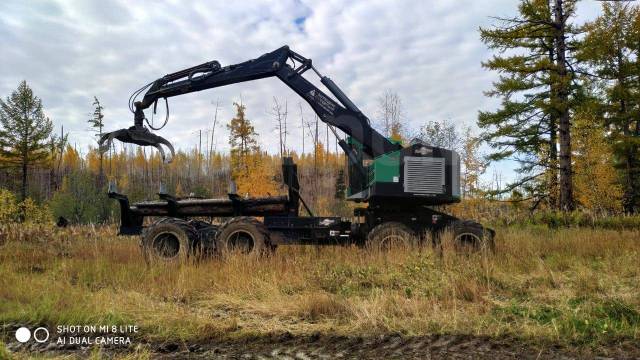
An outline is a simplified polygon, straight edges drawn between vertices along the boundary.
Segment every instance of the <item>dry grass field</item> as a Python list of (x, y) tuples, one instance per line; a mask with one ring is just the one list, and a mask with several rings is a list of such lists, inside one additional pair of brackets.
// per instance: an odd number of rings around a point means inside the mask
[[(3, 326), (0, 356), (27, 356), (19, 351), (10, 355), (5, 348), (13, 341), (15, 328), (22, 325), (54, 327), (61, 324), (134, 324), (141, 327), (135, 341), (146, 344), (173, 342), (200, 343), (217, 340), (229, 341), (275, 334), (289, 334), (293, 336), (376, 336), (398, 334), (407, 337), (444, 334), (514, 340), (526, 344), (595, 350), (640, 341), (640, 230), (550, 229), (539, 227), (497, 229), (496, 254), (458, 255), (446, 244), (440, 252), (428, 247), (417, 249), (395, 249), (388, 253), (372, 253), (358, 247), (280, 247), (272, 257), (256, 258), (239, 255), (222, 260), (210, 259), (174, 266), (146, 265), (139, 250), (137, 237), (115, 237), (115, 227), (73, 227), (62, 229), (43, 226), (4, 225), (0, 234), (0, 322)], [(136, 351), (144, 358), (145, 350), (138, 346)]]

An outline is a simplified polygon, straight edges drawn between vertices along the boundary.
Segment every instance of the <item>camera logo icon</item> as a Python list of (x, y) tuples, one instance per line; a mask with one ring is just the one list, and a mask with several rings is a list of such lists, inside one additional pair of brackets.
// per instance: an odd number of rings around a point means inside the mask
[(16, 330), (15, 336), (17, 341), (21, 343), (25, 343), (29, 341), (33, 335), (34, 340), (39, 343), (43, 343), (48, 340), (50, 335), (48, 329), (43, 327), (39, 327), (34, 330), (32, 334), (29, 328), (25, 327), (21, 327)]
[(17, 341), (21, 343), (25, 343), (30, 340), (31, 336), (31, 332), (28, 328), (24, 327), (21, 327), (16, 331), (15, 336)]

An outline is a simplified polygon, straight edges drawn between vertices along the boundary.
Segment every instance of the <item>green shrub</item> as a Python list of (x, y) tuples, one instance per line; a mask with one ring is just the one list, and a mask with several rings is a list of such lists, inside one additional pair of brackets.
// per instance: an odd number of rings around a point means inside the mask
[(6, 189), (0, 189), (0, 224), (3, 224), (22, 221), (26, 223), (41, 224), (51, 222), (52, 218), (51, 212), (48, 206), (44, 205), (38, 205), (33, 199), (28, 198), (22, 202), (18, 202), (14, 194)]
[(19, 213), (24, 214), (24, 222), (29, 223), (39, 224), (50, 223), (52, 220), (52, 214), (49, 208), (46, 204), (40, 205), (36, 204), (31, 198), (27, 198), (26, 200), (18, 204)]
[(4, 189), (0, 188), (0, 223), (8, 223), (17, 221), (18, 211), (17, 200), (15, 196), (11, 191)]
[(90, 173), (86, 172), (75, 171), (70, 174), (64, 180), (61, 189), (55, 193), (49, 203), (55, 218), (64, 217), (74, 223), (103, 223), (109, 220), (111, 213), (111, 207), (112, 203), (108, 200), (106, 188), (96, 187), (93, 177)]

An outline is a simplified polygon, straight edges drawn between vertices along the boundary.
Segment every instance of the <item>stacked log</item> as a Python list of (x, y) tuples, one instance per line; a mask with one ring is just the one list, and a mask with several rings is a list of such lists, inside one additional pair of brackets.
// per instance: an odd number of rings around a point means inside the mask
[(237, 214), (245, 216), (268, 216), (281, 215), (286, 213), (289, 200), (287, 196), (276, 196), (272, 197), (250, 198), (240, 198), (233, 200), (223, 198), (219, 199), (191, 199), (177, 200), (173, 202), (162, 200), (138, 202), (131, 205), (130, 210), (133, 214), (144, 216), (182, 216), (186, 217), (201, 216), (209, 216), (220, 217), (233, 216)]

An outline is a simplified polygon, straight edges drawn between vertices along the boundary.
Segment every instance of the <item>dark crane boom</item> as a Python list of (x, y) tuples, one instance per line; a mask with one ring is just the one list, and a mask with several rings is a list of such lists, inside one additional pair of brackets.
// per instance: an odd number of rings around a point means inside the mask
[[(400, 145), (390, 141), (372, 127), (369, 120), (331, 79), (321, 75), (312, 65), (312, 61), (290, 50), (287, 45), (252, 60), (222, 67), (218, 61), (212, 61), (164, 76), (151, 83), (141, 101), (129, 105), (134, 113), (134, 126), (104, 135), (101, 140), (102, 148), (106, 149), (113, 138), (140, 145), (155, 146), (164, 154), (158, 144), (165, 144), (174, 152), (168, 141), (149, 132), (144, 126), (145, 116), (143, 110), (153, 105), (155, 110), (158, 100), (219, 87), (237, 83), (272, 77), (277, 77), (305, 100), (324, 122), (339, 129), (357, 141), (362, 145), (362, 151), (372, 157), (376, 157), (400, 149)], [(331, 92), (340, 103), (335, 101), (321, 90), (302, 76), (310, 68), (320, 77), (321, 83)], [(350, 158), (354, 155), (344, 140), (339, 143)], [(135, 96), (148, 87), (143, 87)]]

